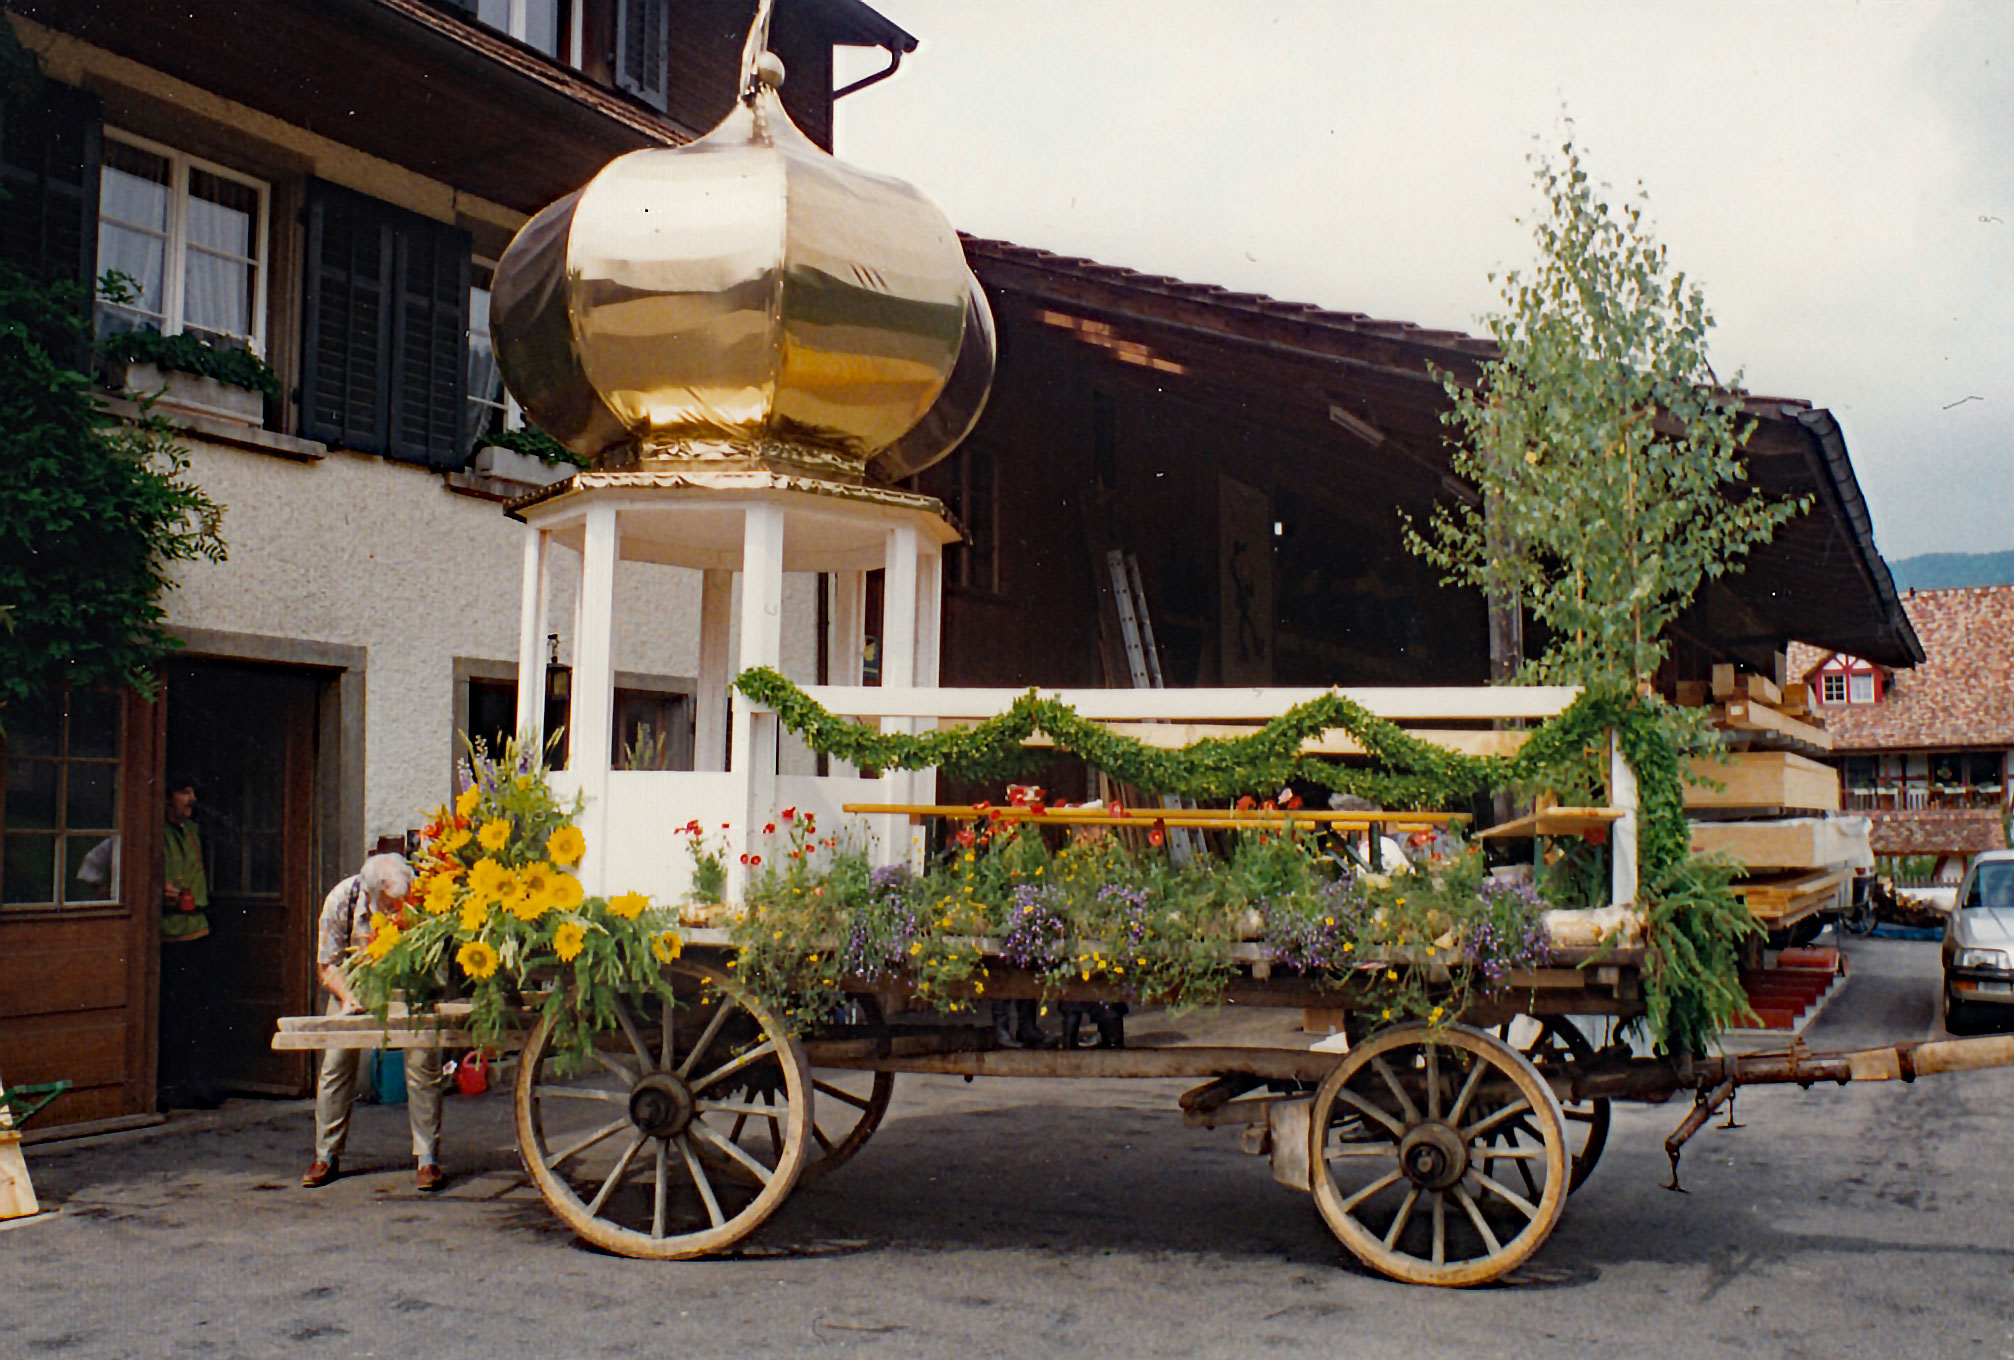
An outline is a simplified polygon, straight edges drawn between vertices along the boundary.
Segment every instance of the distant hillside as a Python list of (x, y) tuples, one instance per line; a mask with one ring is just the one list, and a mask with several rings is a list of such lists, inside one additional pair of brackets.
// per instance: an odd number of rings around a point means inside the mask
[(1994, 553), (1932, 553), (1891, 561), (1889, 565), (1898, 589), (1940, 589), (1995, 585), (2014, 585), (2014, 550)]

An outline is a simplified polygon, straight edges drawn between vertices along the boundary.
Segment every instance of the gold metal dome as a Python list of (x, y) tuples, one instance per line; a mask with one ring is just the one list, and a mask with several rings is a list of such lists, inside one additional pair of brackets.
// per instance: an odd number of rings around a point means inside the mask
[(492, 296), (497, 353), (509, 388), (538, 425), (603, 468), (666, 464), (758, 467), (848, 482), (905, 477), (949, 453), (977, 420), (991, 382), (995, 346), (990, 312), (953, 229), (940, 211), (909, 184), (844, 166), (794, 126), (777, 96), (782, 66), (764, 50), (769, 6), (764, 4), (743, 60), (743, 96), (717, 128), (689, 146), (640, 150), (615, 159), (579, 191), (547, 207), (522, 228), (499, 263)]

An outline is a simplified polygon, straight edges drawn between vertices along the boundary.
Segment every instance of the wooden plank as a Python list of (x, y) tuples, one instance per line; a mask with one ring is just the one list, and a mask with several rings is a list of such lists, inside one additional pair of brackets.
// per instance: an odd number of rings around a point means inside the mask
[(1040, 815), (1021, 807), (980, 808), (972, 805), (935, 805), (892, 803), (844, 803), (841, 810), (851, 814), (907, 816), (913, 823), (936, 817), (958, 820), (990, 819), (1053, 825), (1148, 827), (1158, 821), (1165, 825), (1210, 830), (1264, 829), (1292, 824), (1321, 826), (1341, 830), (1362, 830), (1379, 827), (1395, 831), (1433, 829), (1470, 818), (1467, 813), (1403, 812), (1334, 812), (1310, 810), (1238, 811), (1146, 807), (1128, 810), (1122, 817), (1103, 807), (1047, 807)]
[(121, 1008), (127, 1003), (126, 914), (77, 921), (17, 921), (0, 930), (0, 1019), (64, 1012)]
[(1552, 807), (1503, 823), (1479, 833), (1478, 839), (1509, 839), (1518, 837), (1584, 835), (1591, 831), (1604, 830), (1627, 814), (1622, 809), (1599, 807)]
[(1729, 729), (1767, 734), (1794, 744), (1808, 747), (1821, 752), (1833, 750), (1833, 739), (1830, 731), (1737, 696), (1729, 700), (1719, 718), (1720, 725)]
[(1715, 663), (1711, 671), (1711, 693), (1716, 700), (1725, 700), (1737, 691), (1736, 668), (1732, 663)]
[[(1498, 687), (1340, 688), (1189, 688), (1158, 690), (1077, 689), (1037, 691), (1044, 697), (1059, 699), (1083, 717), (1100, 721), (1267, 721), (1302, 703), (1333, 694), (1348, 698), (1390, 721), (1505, 720), (1543, 720), (1563, 712), (1580, 694), (1576, 686), (1504, 686)], [(809, 686), (804, 692), (831, 713), (857, 717), (911, 716), (978, 720), (1004, 713), (1029, 690), (1005, 688), (924, 689), (899, 687)]]
[(807, 1061), (816, 1066), (858, 1070), (1001, 1077), (1202, 1078), (1238, 1072), (1272, 1080), (1318, 1083), (1341, 1061), (1342, 1055), (1301, 1049), (1189, 1046), (1100, 1050), (992, 1050), (968, 1052), (875, 1055), (846, 1047), (822, 1045), (815, 1040), (804, 1045)]
[(1751, 870), (1788, 869), (1816, 870), (1848, 866), (1864, 861), (1870, 853), (1864, 823), (1852, 823), (1859, 831), (1849, 830), (1847, 822), (1810, 818), (1800, 818), (1775, 821), (1694, 822), (1690, 831), (1693, 851), (1727, 853)]
[[(1226, 724), (1105, 722), (1106, 730), (1158, 749), (1181, 749), (1203, 739), (1235, 739), (1252, 735), (1257, 727)], [(1408, 735), (1441, 748), (1473, 756), (1514, 756), (1530, 736), (1528, 731), (1514, 730), (1408, 729)], [(1331, 729), (1304, 741), (1299, 749), (1303, 755), (1346, 756), (1364, 754), (1364, 746), (1342, 729)], [(1053, 739), (1038, 729), (1025, 744), (1032, 747), (1054, 746)], [(940, 728), (948, 729), (964, 725), (964, 719), (939, 719)]]
[(1686, 771), (1691, 777), (1711, 780), (1724, 786), (1719, 790), (1703, 784), (1687, 784), (1683, 793), (1686, 808), (1733, 810), (1793, 810), (1837, 812), (1841, 807), (1839, 775), (1835, 769), (1790, 751), (1733, 752), (1725, 765), (1702, 757), (1690, 761)]
[(1772, 707), (1780, 708), (1782, 703), (1782, 691), (1776, 683), (1767, 677), (1753, 674), (1744, 674), (1740, 679), (1741, 686), (1748, 698), (1754, 702)]
[(1810, 711), (1810, 686), (1804, 682), (1789, 682), (1782, 687), (1782, 698), (1779, 706), (1786, 715), (1801, 719), (1807, 717)]
[(1674, 688), (1674, 702), (1680, 707), (1704, 707), (1713, 699), (1711, 684), (1707, 681), (1678, 681)]

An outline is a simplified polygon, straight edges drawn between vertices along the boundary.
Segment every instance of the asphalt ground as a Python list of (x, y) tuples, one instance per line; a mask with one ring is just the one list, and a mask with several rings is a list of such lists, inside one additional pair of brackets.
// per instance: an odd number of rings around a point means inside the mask
[[(50, 1213), (0, 1231), (0, 1356), (921, 1356), (1591, 1356), (2014, 1356), (2014, 1161), (2007, 1153), (2014, 1073), (1999, 1071), (1862, 1087), (1754, 1090), (1737, 1101), (1738, 1130), (1707, 1129), (1685, 1153), (1683, 1195), (1669, 1193), (1662, 1143), (1684, 1106), (1618, 1106), (1607, 1156), (1535, 1259), (1493, 1287), (1445, 1292), (1394, 1284), (1355, 1265), (1301, 1194), (1274, 1184), (1265, 1161), (1239, 1155), (1235, 1131), (1185, 1129), (1174, 1101), (1187, 1082), (902, 1078), (887, 1122), (854, 1162), (798, 1190), (734, 1256), (711, 1261), (652, 1264), (584, 1250), (517, 1177), (507, 1093), (449, 1100), (444, 1156), (454, 1180), (436, 1197), (413, 1189), (402, 1108), (362, 1107), (343, 1179), (317, 1192), (299, 1188), (313, 1122), (307, 1104), (239, 1101), (141, 1133), (30, 1147), (30, 1168)], [(1924, 1037), (1935, 1031), (1936, 945), (1855, 939), (1850, 980), (1806, 1032), (1818, 1049)], [(1211, 1037), (1237, 1037), (1263, 1021), (1232, 1016)], [(1145, 1016), (1135, 1029), (1204, 1024)]]

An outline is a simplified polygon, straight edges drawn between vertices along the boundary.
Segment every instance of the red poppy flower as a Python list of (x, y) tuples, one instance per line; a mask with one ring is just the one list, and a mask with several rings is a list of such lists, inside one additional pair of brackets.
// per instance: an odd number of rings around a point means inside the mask
[(777, 829), (775, 822), (771, 822), (766, 824), (764, 828), (764, 835), (774, 835)]
[(750, 855), (746, 852), (742, 852), (739, 857), (739, 862), (745, 866), (750, 863)]
[(779, 815), (780, 819), (785, 822), (793, 821), (796, 816), (796, 810), (794, 806), (783, 809)]
[(1113, 817), (1123, 819), (1127, 814), (1126, 809), (1122, 803), (1115, 799), (1111, 805), (1111, 813)]
[(1303, 805), (1303, 800), (1298, 794), (1290, 794), (1286, 800), (1285, 805), (1289, 810), (1299, 810)]
[(955, 839), (960, 846), (969, 848), (975, 844), (975, 836), (973, 831), (968, 827), (960, 830), (956, 835)]
[(1234, 807), (1235, 811), (1250, 811), (1256, 806), (1255, 801), (1249, 794), (1239, 797)]
[(762, 862), (762, 858), (760, 854), (753, 854), (749, 856), (749, 864), (753, 867), (759, 867)]
[(1165, 840), (1165, 825), (1162, 821), (1157, 820), (1150, 831), (1148, 837), (1149, 844), (1156, 847), (1161, 846)]

